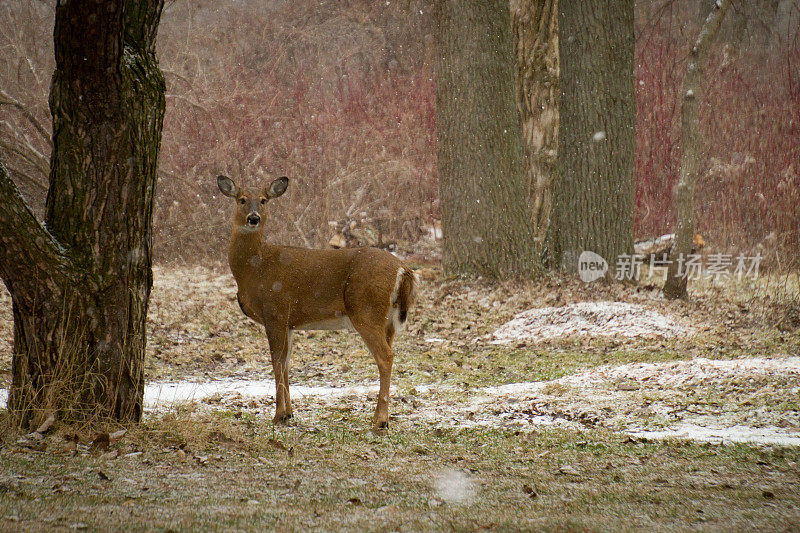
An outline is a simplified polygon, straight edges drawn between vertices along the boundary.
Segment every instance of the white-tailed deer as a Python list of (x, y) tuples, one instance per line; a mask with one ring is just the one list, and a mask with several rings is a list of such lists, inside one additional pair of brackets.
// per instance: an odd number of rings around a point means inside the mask
[(217, 180), (220, 192), (236, 201), (232, 222), (233, 226), (227, 260), (238, 286), (238, 302), (244, 314), (264, 326), (269, 343), (276, 387), (276, 404), (275, 423), (285, 423), (292, 415), (289, 388), (289, 363), (293, 330), (355, 329), (361, 336), (377, 362), (380, 380), (378, 399), (373, 422), (375, 430), (388, 427), (388, 403), (393, 354), (391, 346), (395, 334), (406, 320), (408, 311), (414, 300), (416, 281), (414, 271), (389, 252), (373, 248), (324, 250), (272, 245), (264, 241), (268, 201), (282, 195), (288, 187), (288, 177), (277, 178), (264, 190), (250, 190), (238, 187), (229, 177), (219, 176)]

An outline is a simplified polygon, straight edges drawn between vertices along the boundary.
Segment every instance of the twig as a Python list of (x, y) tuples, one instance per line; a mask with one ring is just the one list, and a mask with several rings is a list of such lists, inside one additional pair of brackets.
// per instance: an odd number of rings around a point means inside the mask
[(0, 105), (9, 105), (18, 109), (25, 118), (30, 122), (45, 141), (52, 149), (52, 140), (50, 134), (38, 120), (28, 109), (25, 105), (20, 102), (1, 89), (0, 90)]
[(30, 164), (45, 176), (48, 176), (49, 172), (49, 164), (44, 156), (33, 148), (27, 141), (22, 147), (27, 148), (32, 154), (25, 153), (20, 146), (15, 146), (0, 139), (0, 148), (8, 152), (15, 154)]

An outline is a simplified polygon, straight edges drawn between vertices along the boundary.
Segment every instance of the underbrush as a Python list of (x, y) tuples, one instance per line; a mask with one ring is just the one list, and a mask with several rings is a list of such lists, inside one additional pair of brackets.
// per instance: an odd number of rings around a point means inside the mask
[[(287, 174), (292, 180), (287, 196), (272, 204), (269, 236), (273, 242), (321, 247), (334, 235), (329, 223), (364, 222), (403, 248), (413, 247), (426, 227), (440, 217), (436, 163), (435, 81), (432, 66), (435, 30), (429, 1), (377, 2), (359, 0), (315, 2), (191, 2), (180, 0), (167, 4), (159, 30), (158, 53), (167, 84), (167, 107), (160, 159), (154, 242), (158, 260), (197, 265), (223, 257), (228, 233), (229, 205), (217, 194), (215, 178), (221, 172), (249, 185)], [(697, 186), (697, 225), (711, 250), (765, 256), (764, 266), (777, 271), (797, 269), (800, 221), (800, 130), (800, 49), (795, 25), (781, 38), (771, 33), (768, 13), (750, 17), (748, 32), (717, 40), (708, 61), (706, 88), (699, 112), (704, 167)], [(671, 232), (674, 223), (673, 190), (680, 171), (680, 105), (687, 52), (699, 29), (696, 4), (685, 2), (637, 2), (636, 21), (636, 237), (647, 238)], [(11, 44), (0, 60), (0, 87), (29, 112), (33, 122), (14, 105), (0, 105), (0, 142), (3, 158), (36, 209), (42, 210), (49, 166), (47, 95), (52, 68), (52, 2), (25, 0), (0, 7), (0, 38)], [(757, 4), (736, 6), (732, 11), (766, 9)]]

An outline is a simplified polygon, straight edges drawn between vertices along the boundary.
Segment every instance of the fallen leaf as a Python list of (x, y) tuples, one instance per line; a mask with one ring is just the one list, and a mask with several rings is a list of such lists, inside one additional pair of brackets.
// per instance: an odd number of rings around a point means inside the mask
[(55, 421), (55, 415), (51, 414), (39, 427), (36, 431), (37, 433), (42, 434), (46, 433), (53, 425)]
[(121, 429), (119, 430), (109, 434), (109, 440), (111, 441), (115, 441), (120, 439), (127, 433), (127, 429)]
[(429, 453), (427, 449), (423, 446), (420, 445), (416, 445), (412, 447), (412, 451), (420, 455), (426, 455)]
[(274, 448), (281, 450), (286, 450), (286, 446), (282, 443), (274, 439), (270, 438), (267, 442), (268, 445)]
[(534, 489), (529, 485), (525, 484), (522, 486), (522, 490), (529, 498), (534, 499), (538, 496)]
[(90, 450), (102, 451), (107, 449), (109, 445), (110, 441), (109, 434), (104, 432), (97, 435), (92, 442), (90, 446)]
[(558, 473), (561, 474), (577, 476), (581, 475), (579, 471), (574, 467), (570, 465), (561, 465), (563, 466), (559, 467)]
[(105, 460), (112, 460), (118, 457), (119, 455), (119, 451), (115, 449), (105, 453), (100, 456), (100, 459)]

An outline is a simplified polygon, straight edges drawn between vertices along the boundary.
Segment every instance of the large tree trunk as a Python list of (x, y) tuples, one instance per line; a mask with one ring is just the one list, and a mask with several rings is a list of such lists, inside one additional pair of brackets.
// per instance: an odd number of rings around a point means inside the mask
[(443, 233), (443, 261), (448, 272), (478, 274), (494, 277), (530, 274), (537, 268), (536, 256), (527, 198), (524, 155), (519, 119), (514, 100), (514, 61), (508, 1), (496, 0), (437, 0), (435, 17), (438, 49), (436, 66), (437, 146)]
[(587, 0), (559, 3), (560, 120), (557, 161), (558, 178), (553, 193), (553, 209), (546, 252), (551, 266), (570, 272), (577, 271), (579, 255), (584, 251), (592, 251), (606, 258), (613, 273), (618, 255), (631, 253), (633, 248), (634, 168), (634, 133), (635, 111), (634, 78), (634, 0)]
[(671, 251), (667, 277), (663, 290), (664, 295), (671, 299), (686, 297), (688, 277), (683, 263), (692, 252), (695, 231), (694, 218), (695, 187), (701, 164), (702, 144), (697, 125), (697, 108), (704, 81), (704, 64), (710, 45), (719, 29), (725, 14), (731, 5), (729, 0), (720, 0), (715, 2), (700, 31), (697, 39), (690, 52), (686, 76), (684, 82), (681, 110), (681, 135), (682, 157), (680, 175), (675, 194), (676, 218), (677, 226), (674, 246)]
[(125, 421), (138, 421), (142, 411), (145, 322), (152, 280), (151, 259), (151, 218), (164, 107), (164, 82), (155, 57), (155, 38), (163, 3), (126, 1), (88, 3), (67, 0), (58, 2), (54, 35), (56, 62), (51, 88), (50, 106), (53, 117), (53, 147), (45, 226), (37, 221), (4, 170), (0, 170), (0, 233), (6, 246), (0, 254), (0, 272), (13, 298), (14, 332), (13, 378), (8, 407), (23, 424), (41, 413), (59, 411), (62, 417), (103, 416)]
[(558, 57), (558, 0), (510, 0), (512, 28), (515, 39), (516, 63), (516, 97), (518, 110), (522, 120), (523, 137), (527, 153), (529, 198), (532, 205), (531, 219), (537, 244), (541, 248), (549, 224), (552, 201), (552, 188), (555, 174), (558, 134), (558, 78), (559, 74)]

